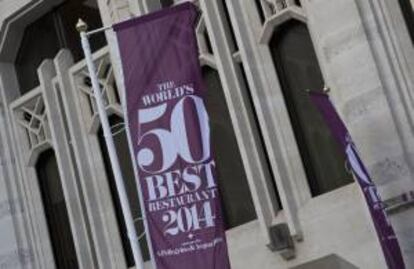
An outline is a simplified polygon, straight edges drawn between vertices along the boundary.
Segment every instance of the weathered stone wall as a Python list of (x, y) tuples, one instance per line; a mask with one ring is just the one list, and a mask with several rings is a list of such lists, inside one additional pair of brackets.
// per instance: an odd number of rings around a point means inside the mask
[[(264, 134), (279, 190), (285, 199), (284, 209), (274, 216), (265, 206), (266, 187), (258, 188), (261, 170), (252, 166), (247, 168), (251, 174), (250, 184), (257, 212), (263, 215), (258, 220), (227, 231), (232, 266), (237, 269), (254, 268), (268, 269), (275, 268), (287, 269), (334, 253), (359, 268), (386, 268), (365, 202), (357, 185), (353, 184), (314, 198), (310, 197), (305, 178), (277, 78), (267, 45), (259, 42), (263, 27), (257, 20), (257, 10), (252, 1), (228, 0), (231, 20), (240, 26), (234, 32), (240, 49), (235, 55), (226, 47), (230, 38), (217, 7), (216, 1), (205, 0), (200, 6), (206, 15), (205, 26), (214, 50), (207, 60), (219, 70), (233, 122), (247, 127), (250, 120), (245, 115), (241, 84), (234, 66), (235, 59), (245, 64), (249, 87), (253, 91), (254, 103), (259, 114), (260, 127)], [(391, 206), (390, 215), (401, 244), (408, 268), (414, 268), (414, 212), (408, 199), (403, 199), (401, 195), (413, 190), (414, 158), (414, 117), (412, 91), (414, 83), (414, 53), (396, 1), (380, 0), (302, 0), (303, 13), (295, 16), (307, 21), (327, 85), (332, 88), (331, 97), (347, 125), (383, 197)], [(19, 268), (23, 264), (37, 264), (32, 260), (35, 249), (28, 248), (30, 232), (22, 229), (22, 195), (14, 179), (21, 176), (15, 158), (17, 152), (13, 145), (21, 143), (10, 132), (12, 121), (9, 104), (18, 98), (18, 86), (14, 74), (13, 64), (0, 58), (0, 268)], [(159, 2), (154, 0), (98, 0), (104, 25), (108, 25), (159, 8)], [(287, 261), (267, 248), (266, 228), (272, 223), (289, 222), (291, 230), (300, 240), (296, 241), (296, 258)], [(44, 0), (0, 0), (0, 42), (7, 32), (6, 22), (17, 20), (23, 11), (33, 14), (20, 21), (22, 25), (39, 15), (38, 11), (30, 13), (30, 8)], [(84, 157), (84, 177), (88, 179), (88, 198), (92, 197), (95, 182), (90, 179), (95, 177), (102, 181), (104, 174), (96, 176), (88, 165), (99, 167), (100, 154), (96, 147), (88, 145), (84, 155), (77, 153), (79, 158)], [(98, 259), (119, 266), (123, 265), (121, 248), (117, 239), (110, 242), (95, 245)], [(108, 31), (109, 49), (115, 75), (120, 83), (120, 63), (114, 34)], [(91, 228), (96, 243), (117, 232), (112, 227), (97, 228), (96, 223)], [(244, 137), (240, 129), (237, 133), (242, 151), (251, 153), (256, 150), (254, 138)], [(71, 124), (78, 127), (73, 133), (77, 139), (74, 144), (93, 140), (87, 130), (79, 130), (83, 125), (71, 120)], [(101, 197), (102, 204), (107, 218), (111, 219), (112, 206), (109, 197)], [(64, 88), (77, 91), (65, 72)], [(83, 117), (76, 108), (70, 111), (72, 118)], [(8, 54), (1, 42), (0, 56)], [(80, 105), (64, 96), (65, 103)], [(17, 43), (18, 31), (9, 37)], [(98, 222), (100, 216), (88, 216)], [(82, 69), (80, 62), (75, 69)]]

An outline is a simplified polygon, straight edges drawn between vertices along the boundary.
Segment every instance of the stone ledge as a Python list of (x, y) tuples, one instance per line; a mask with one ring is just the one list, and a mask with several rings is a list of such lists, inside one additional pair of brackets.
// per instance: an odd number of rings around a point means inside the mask
[(394, 214), (400, 213), (414, 207), (414, 191), (410, 191), (397, 196), (392, 198), (385, 201), (384, 202), (386, 206), (386, 212), (391, 215)]

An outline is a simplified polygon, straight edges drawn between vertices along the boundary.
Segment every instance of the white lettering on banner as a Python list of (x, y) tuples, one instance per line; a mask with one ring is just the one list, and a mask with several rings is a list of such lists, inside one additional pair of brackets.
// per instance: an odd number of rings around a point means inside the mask
[(206, 228), (214, 227), (214, 222), (215, 216), (213, 215), (210, 202), (204, 202), (200, 208), (195, 204), (189, 208), (187, 207), (180, 207), (177, 211), (171, 210), (167, 211), (163, 216), (163, 221), (168, 223), (165, 228), (164, 232), (165, 234), (176, 235), (181, 232), (186, 232), (195, 231)]
[(162, 211), (173, 209), (181, 207), (195, 203), (209, 200), (218, 197), (218, 192), (217, 188), (211, 188), (213, 189), (204, 190), (192, 193), (187, 193), (180, 196), (168, 198), (163, 200), (159, 200), (148, 203), (149, 212), (153, 212)]
[(221, 243), (223, 242), (223, 238), (215, 238), (214, 240), (210, 242), (202, 243), (198, 240), (189, 243), (188, 245), (181, 247), (173, 249), (161, 250), (157, 252), (157, 255), (161, 257), (168, 256), (175, 256), (183, 253), (192, 252), (196, 250), (204, 250), (215, 247), (216, 245)]
[(194, 93), (194, 89), (192, 85), (189, 84), (176, 87), (174, 82), (167, 82), (156, 85), (158, 86), (158, 88), (159, 92), (157, 92), (153, 94), (145, 95), (142, 97), (142, 101), (145, 106), (155, 105), (166, 101), (180, 98), (187, 95), (191, 95)]
[[(161, 172), (170, 168), (176, 161), (178, 155), (189, 163), (200, 163), (210, 158), (210, 131), (208, 123), (208, 115), (203, 102), (201, 98), (193, 95), (183, 97), (177, 104), (172, 111), (170, 124), (171, 128), (171, 132), (165, 129), (158, 128), (143, 132), (144, 126), (149, 121), (139, 122), (138, 144), (141, 144), (144, 138), (151, 136), (157, 139), (161, 147), (162, 159), (162, 164), (160, 168), (152, 170), (149, 168), (154, 162), (154, 150), (149, 148), (144, 148), (138, 151), (137, 158), (139, 167), (144, 171), (152, 174)], [(191, 100), (196, 109), (196, 113), (199, 121), (201, 138), (203, 153), (201, 157), (197, 160), (192, 156), (187, 134), (187, 128), (185, 122), (184, 103)], [(166, 111), (158, 107), (154, 108), (142, 109), (138, 111), (139, 115), (145, 119), (151, 119), (154, 121), (165, 115), (158, 112)], [(154, 117), (154, 111), (158, 113)]]
[(215, 166), (214, 160), (209, 163), (186, 167), (183, 171), (177, 170), (170, 171), (165, 173), (146, 177), (145, 180), (146, 181), (149, 193), (149, 201), (158, 200), (186, 193), (196, 191), (202, 186), (202, 179), (205, 179), (208, 188), (216, 187), (216, 184), (213, 175), (213, 170)]
[(379, 211), (384, 215), (386, 220), (389, 221), (384, 210), (384, 206), (381, 198), (378, 192), (378, 190), (374, 183), (370, 180), (368, 176), (362, 167), (359, 159), (357, 156), (355, 147), (352, 141), (348, 141), (347, 147), (346, 148), (346, 152), (348, 159), (353, 171), (363, 182), (362, 188), (364, 192), (370, 199), (373, 205), (374, 209)]
[[(210, 132), (208, 116), (203, 100), (197, 96), (193, 95), (194, 89), (192, 85), (188, 84), (176, 87), (174, 82), (168, 81), (157, 85), (159, 92), (145, 96), (141, 99), (145, 106), (156, 104), (158, 106), (140, 109), (138, 113), (138, 144), (143, 146), (137, 151), (137, 159), (138, 167), (147, 174), (143, 179), (148, 191), (148, 213), (160, 212), (162, 220), (165, 224), (163, 231), (165, 235), (175, 236), (181, 233), (187, 233), (215, 226), (216, 217), (212, 207), (212, 201), (218, 198), (218, 191), (214, 177), (215, 163), (211, 158), (210, 141)], [(171, 168), (176, 164), (178, 157), (187, 165), (178, 169)], [(170, 111), (165, 102), (174, 99), (179, 99)], [(165, 122), (165, 117), (170, 126), (161, 128), (155, 125), (156, 121)], [(190, 145), (196, 145), (197, 153), (191, 150)], [(198, 135), (189, 136), (190, 132), (198, 131)], [(147, 139), (152, 143), (143, 143)], [(197, 141), (189, 141), (194, 138)], [(191, 126), (191, 130), (186, 126)], [(197, 246), (196, 249), (203, 248)]]
[(346, 153), (348, 157), (348, 159), (354, 172), (357, 174), (360, 179), (364, 181), (364, 183), (369, 185), (372, 184), (368, 177), (361, 166), (358, 159), (354, 148), (352, 144), (352, 142), (348, 142), (347, 146), (346, 147)]

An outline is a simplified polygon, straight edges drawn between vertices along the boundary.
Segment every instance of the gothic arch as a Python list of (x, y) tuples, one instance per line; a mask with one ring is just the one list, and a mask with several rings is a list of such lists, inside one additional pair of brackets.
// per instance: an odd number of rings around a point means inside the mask
[(316, 196), (330, 191), (352, 182), (351, 178), (345, 170), (345, 157), (340, 153), (331, 133), (318, 112), (309, 99), (307, 90), (321, 91), (324, 86), (324, 80), (310, 34), (306, 24), (300, 21), (292, 19), (276, 28), (269, 45), (281, 86), (283, 95), (305, 170), (312, 195)]

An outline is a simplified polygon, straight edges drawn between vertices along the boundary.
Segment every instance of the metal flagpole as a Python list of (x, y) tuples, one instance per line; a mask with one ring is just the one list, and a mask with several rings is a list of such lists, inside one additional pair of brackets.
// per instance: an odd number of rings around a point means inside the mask
[(90, 47), (87, 30), (87, 24), (80, 20), (76, 26), (76, 27), (80, 34), (82, 46), (84, 52), (88, 70), (90, 75), (93, 90), (97, 105), (98, 113), (101, 123), (107, 148), (116, 184), (117, 190), (119, 195), (124, 218), (130, 243), (132, 250), (136, 268), (139, 269), (144, 269), (144, 263), (139, 243), (139, 239), (136, 232), (131, 210), (124, 183), (114, 142), (102, 96), (101, 89), (98, 80), (95, 66), (93, 60)]

